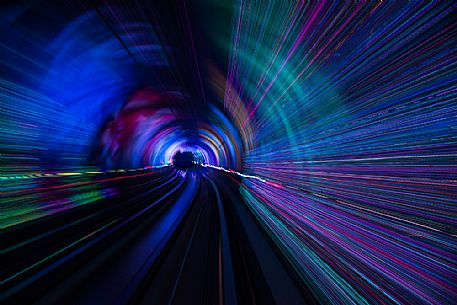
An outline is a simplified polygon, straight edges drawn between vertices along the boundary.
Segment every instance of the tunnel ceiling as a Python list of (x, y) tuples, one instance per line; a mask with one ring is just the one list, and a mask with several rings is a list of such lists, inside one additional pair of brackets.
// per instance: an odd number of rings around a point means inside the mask
[[(29, 5), (7, 7), (3, 14), (18, 31), (14, 34), (3, 33), (6, 42), (31, 53), (22, 57), (12, 54), (4, 54), (17, 60), (15, 68), (9, 70), (39, 96), (34, 104), (40, 114), (29, 119), (39, 123), (37, 132), (43, 141), (36, 142), (36, 155), (40, 157), (33, 164), (45, 170), (50, 165), (46, 158), (52, 158), (54, 166), (79, 166), (94, 165), (106, 168), (129, 168), (169, 162), (173, 152), (170, 148), (192, 147), (203, 152), (209, 163), (240, 169), (245, 151), (236, 126), (226, 117), (227, 113), (223, 108), (224, 97), (214, 85), (225, 87), (225, 83), (212, 84), (213, 78), (226, 73), (228, 62), (228, 51), (215, 53), (216, 45), (211, 47), (208, 31), (202, 31), (193, 6), (185, 3), (166, 2), (152, 6), (140, 2), (128, 9), (120, 3), (105, 4), (82, 1), (70, 10), (64, 2), (40, 1)], [(33, 27), (40, 36), (41, 48), (27, 48), (23, 43), (32, 43), (25, 37)], [(41, 120), (43, 115), (54, 116), (55, 121), (46, 126)], [(230, 28), (231, 17), (225, 17), (229, 24), (217, 23), (221, 27)], [(34, 100), (35, 96), (30, 92), (29, 99)], [(222, 14), (230, 16), (228, 9)], [(230, 37), (226, 36), (226, 42), (230, 44)], [(55, 112), (62, 112), (56, 117)]]

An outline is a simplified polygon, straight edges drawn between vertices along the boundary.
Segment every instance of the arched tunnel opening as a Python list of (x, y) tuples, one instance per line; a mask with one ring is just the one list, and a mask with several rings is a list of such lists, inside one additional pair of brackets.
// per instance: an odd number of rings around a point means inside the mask
[(174, 154), (172, 161), (172, 164), (177, 167), (180, 168), (190, 168), (195, 166), (196, 164), (196, 160), (195, 160), (193, 152), (189, 151), (179, 151)]
[(0, 2), (0, 152), (2, 255), (2, 300), (6, 304), (168, 304), (267, 304), (454, 304), (457, 299), (455, 260), (457, 205), (457, 135), (455, 26), (456, 4), (451, 1), (437, 2), (398, 1), (388, 2), (169, 0), (165, 1), (65, 0), (17, 0)]

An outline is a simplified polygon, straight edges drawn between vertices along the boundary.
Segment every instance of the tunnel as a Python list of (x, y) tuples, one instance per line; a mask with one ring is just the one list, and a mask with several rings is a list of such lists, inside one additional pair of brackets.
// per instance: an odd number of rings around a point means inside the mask
[(14, 0), (0, 3), (0, 133), (2, 304), (66, 305), (107, 304), (203, 305), (396, 304), (455, 304), (457, 300), (457, 71), (456, 32), (457, 2), (367, 1), (129, 0)]
[(193, 167), (196, 161), (195, 162), (194, 154), (190, 151), (179, 151), (174, 154), (172, 162), (173, 165), (178, 168), (188, 168)]

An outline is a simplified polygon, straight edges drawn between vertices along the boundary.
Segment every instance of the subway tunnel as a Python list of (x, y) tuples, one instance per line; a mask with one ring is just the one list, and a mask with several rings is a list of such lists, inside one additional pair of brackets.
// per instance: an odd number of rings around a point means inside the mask
[(1, 196), (2, 262), (2, 304), (206, 304), (211, 305), (280, 304), (457, 304), (457, 93), (456, 6), (455, 2), (385, 1), (251, 1), (189, 0), (149, 1), (29, 0), (0, 3)]

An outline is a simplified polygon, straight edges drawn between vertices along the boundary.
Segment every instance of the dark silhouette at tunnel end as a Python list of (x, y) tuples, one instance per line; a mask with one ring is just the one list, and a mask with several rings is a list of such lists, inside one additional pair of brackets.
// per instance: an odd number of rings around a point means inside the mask
[(180, 168), (187, 168), (194, 167), (195, 165), (195, 161), (193, 153), (189, 151), (183, 151), (185, 152), (178, 151), (173, 157), (172, 162), (175, 167)]

